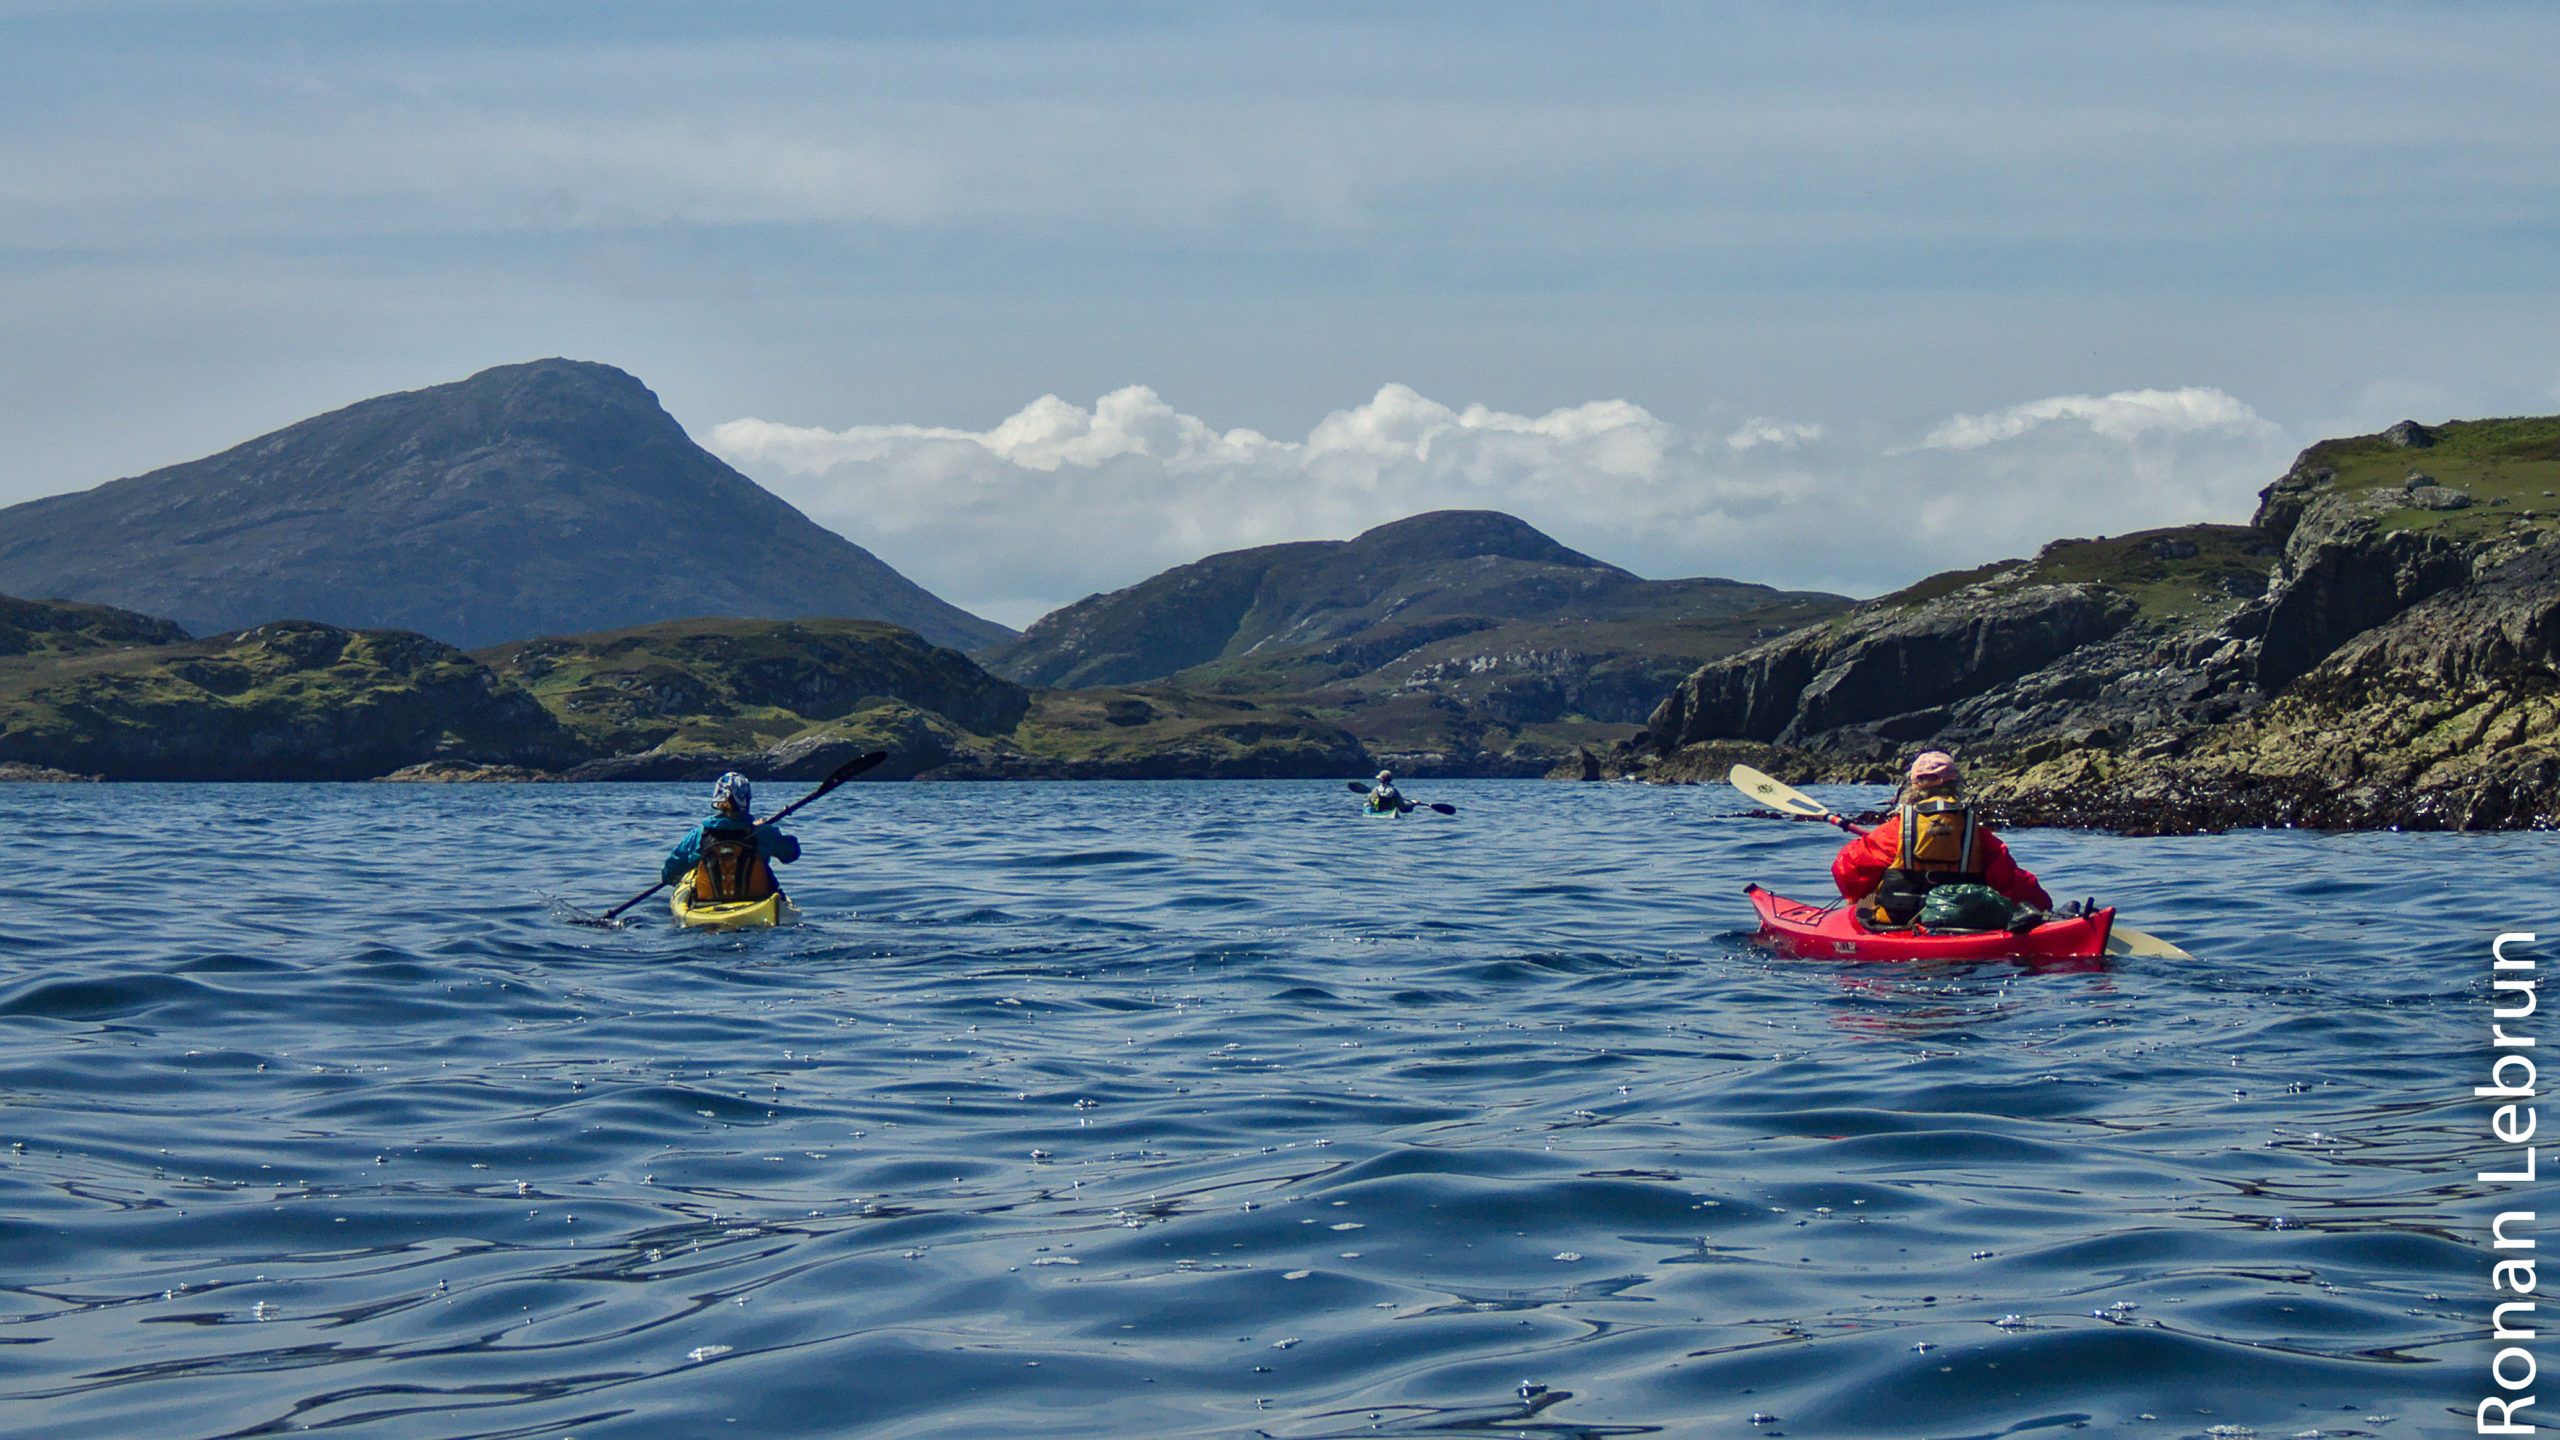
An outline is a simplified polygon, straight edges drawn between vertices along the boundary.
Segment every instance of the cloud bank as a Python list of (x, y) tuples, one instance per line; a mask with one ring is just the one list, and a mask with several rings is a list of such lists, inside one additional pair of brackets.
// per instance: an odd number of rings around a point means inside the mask
[(1112, 391), (1086, 407), (1046, 394), (984, 431), (890, 423), (829, 430), (744, 417), (715, 426), (705, 443), (715, 453), (951, 601), (1017, 627), (1059, 605), (1212, 553), (1287, 540), (1344, 538), (1375, 525), (1434, 508), (1505, 510), (1596, 556), (1658, 578), (1706, 574), (1869, 596), (1937, 570), (2028, 552), (2051, 537), (2247, 518), (2255, 489), (2280, 470), (2290, 442), (2239, 398), (2205, 387), (2051, 397), (1939, 421), (1915, 437), (1891, 425), (1771, 419), (1677, 425), (1625, 400), (1597, 400), (1532, 416), (1444, 403), (1391, 383), (1363, 403), (1329, 412), (1298, 441), (1214, 426), (1139, 384)]

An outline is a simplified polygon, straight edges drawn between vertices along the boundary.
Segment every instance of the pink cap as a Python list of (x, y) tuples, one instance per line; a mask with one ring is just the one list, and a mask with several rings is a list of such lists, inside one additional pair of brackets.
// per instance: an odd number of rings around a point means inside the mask
[(1909, 766), (1908, 777), (1912, 782), (1925, 782), (1953, 775), (1957, 769), (1955, 760), (1950, 754), (1940, 751), (1928, 751), (1916, 756)]

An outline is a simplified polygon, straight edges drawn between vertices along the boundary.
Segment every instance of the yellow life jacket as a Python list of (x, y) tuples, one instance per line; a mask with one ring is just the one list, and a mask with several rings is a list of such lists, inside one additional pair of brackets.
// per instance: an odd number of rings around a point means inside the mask
[(1950, 883), (1978, 883), (1987, 869), (1988, 859), (1971, 806), (1955, 800), (1930, 800), (1907, 803), (1897, 808), (1895, 856), (1861, 917), (1871, 925), (1883, 927), (1908, 926), (1932, 886)]
[(750, 832), (704, 832), (700, 847), (700, 856), (692, 877), (694, 899), (700, 902), (720, 903), (759, 900), (774, 894), (777, 888), (772, 872)]
[(1988, 865), (1978, 842), (1978, 829), (1971, 807), (1957, 800), (1918, 801), (1898, 807), (1899, 827), (1895, 857), (1891, 868), (1929, 872), (1937, 881), (1956, 875), (1979, 876)]

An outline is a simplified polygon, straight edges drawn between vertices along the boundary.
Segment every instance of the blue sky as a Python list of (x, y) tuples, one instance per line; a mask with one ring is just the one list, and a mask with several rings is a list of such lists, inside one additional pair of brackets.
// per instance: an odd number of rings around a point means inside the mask
[(1493, 503), (1643, 574), (1716, 573), (1865, 592), (2067, 534), (2246, 515), (2251, 493), (2309, 440), (2419, 418), (2560, 412), (2559, 10), (2545, 5), (1118, 5), (0, 4), (0, 502), (61, 491), (195, 457), (338, 404), (548, 354), (612, 362), (648, 381), (698, 439), (947, 597), (1010, 622), (1215, 548), (1334, 534), (1435, 504)]

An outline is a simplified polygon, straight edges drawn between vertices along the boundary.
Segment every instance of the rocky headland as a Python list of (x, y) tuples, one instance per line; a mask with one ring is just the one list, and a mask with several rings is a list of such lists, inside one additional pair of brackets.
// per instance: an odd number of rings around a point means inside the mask
[(2265, 824), (2357, 828), (2544, 828), (2560, 822), (2559, 550), (2546, 549), (2560, 504), (2560, 418), (2417, 424), (2312, 446), (2266, 491), (2249, 527), (2207, 526), (2048, 546), (2037, 557), (1941, 577), (1699, 669), (1656, 709), (1640, 739), (1597, 759), (1596, 770), (1668, 780), (1718, 778), (1741, 746), (1757, 746), (1766, 768), (1802, 779), (1886, 779), (1898, 757), (1921, 747), (1957, 749), (1974, 767), (1977, 793), (2010, 824), (2090, 825), (2142, 834)]

